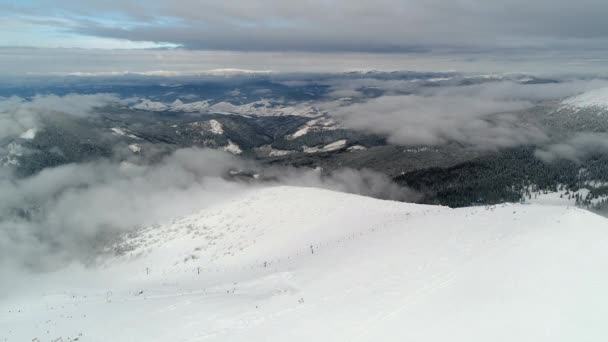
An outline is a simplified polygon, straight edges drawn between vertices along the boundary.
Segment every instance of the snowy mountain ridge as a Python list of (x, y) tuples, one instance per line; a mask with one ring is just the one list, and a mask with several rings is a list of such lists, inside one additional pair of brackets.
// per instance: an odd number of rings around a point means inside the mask
[(608, 285), (608, 220), (576, 207), (514, 204), (456, 209), (380, 200), (319, 189), (281, 186), (249, 189), (240, 195), (164, 225), (145, 228), (114, 247), (121, 253), (98, 268), (84, 270), (75, 266), (50, 274), (33, 276), (15, 294), (0, 304), (0, 339), (7, 341), (53, 340), (104, 341), (383, 341), (594, 341), (608, 332), (602, 318), (608, 313), (608, 298), (602, 294)]
[(159, 102), (148, 99), (139, 99), (136, 103), (130, 106), (130, 108), (139, 110), (163, 112), (164, 111), (196, 113), (225, 114), (268, 116), (281, 116), (288, 115), (308, 117), (318, 117), (324, 113), (315, 107), (305, 103), (291, 105), (265, 99), (239, 105), (226, 101), (214, 103), (208, 100), (185, 103), (178, 99), (170, 103)]

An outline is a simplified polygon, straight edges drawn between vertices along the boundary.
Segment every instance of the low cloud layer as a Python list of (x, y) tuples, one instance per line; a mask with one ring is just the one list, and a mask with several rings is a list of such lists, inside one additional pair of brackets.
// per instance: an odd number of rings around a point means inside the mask
[(608, 134), (586, 133), (581, 133), (563, 142), (548, 145), (538, 149), (535, 151), (535, 155), (540, 159), (546, 162), (550, 163), (560, 159), (564, 159), (579, 163), (583, 160), (599, 153), (608, 154)]
[(386, 175), (368, 169), (358, 170), (345, 168), (336, 170), (329, 173), (324, 173), (318, 169), (312, 170), (308, 169), (286, 168), (271, 168), (264, 171), (265, 175), (276, 178), (278, 184), (311, 187), (318, 187), (337, 191), (362, 195), (383, 199), (403, 201), (415, 201), (421, 198), (420, 194), (408, 188), (400, 186), (395, 183)]
[[(107, 242), (117, 234), (132, 229), (138, 225), (148, 224), (175, 216), (182, 215), (233, 192), (239, 186), (222, 181), (218, 177), (229, 167), (239, 165), (238, 161), (229, 155), (213, 151), (200, 152), (191, 150), (184, 150), (176, 153), (158, 165), (150, 166), (105, 161), (83, 164), (71, 164), (45, 170), (30, 178), (15, 180), (8, 175), (0, 181), (0, 240), (1, 260), (11, 259), (26, 263), (47, 262), (52, 265), (73, 259), (86, 259), (94, 256)], [(50, 265), (35, 265), (43, 268)]]
[(60, 113), (70, 115), (74, 117), (85, 117), (89, 115), (94, 108), (102, 107), (120, 101), (116, 95), (99, 93), (91, 95), (73, 94), (69, 94), (64, 96), (50, 95), (41, 95), (35, 96), (31, 99), (26, 99), (18, 97), (0, 98), (0, 141), (7, 138), (14, 138), (22, 135), (29, 131), (36, 131), (43, 128), (43, 119)]
[(347, 127), (387, 136), (390, 143), (402, 145), (437, 145), (456, 142), (482, 149), (491, 149), (540, 142), (546, 138), (543, 132), (533, 127), (519, 127), (516, 117), (509, 114), (497, 114), (526, 108), (528, 104), (521, 102), (503, 102), (479, 99), (465, 99), (457, 97), (426, 97), (414, 95), (406, 96), (385, 96), (362, 103), (339, 108), (331, 114), (340, 119)]
[[(278, 169), (261, 170), (254, 164), (227, 153), (214, 150), (182, 149), (155, 164), (137, 164), (104, 160), (90, 163), (64, 165), (56, 168), (48, 168), (30, 178), (16, 179), (6, 172), (0, 174), (0, 266), (10, 264), (43, 269), (59, 267), (71, 261), (92, 262), (114, 241), (123, 234), (142, 226), (164, 222), (170, 219), (191, 213), (252, 188), (282, 184), (323, 188), (391, 199), (414, 199), (414, 193), (392, 183), (388, 177), (369, 171), (342, 170), (326, 175), (314, 170)], [(229, 170), (247, 170), (251, 169), (264, 173), (273, 180), (261, 183), (236, 182), (225, 179)]]
[(397, 81), (380, 82), (376, 79), (366, 84), (364, 80), (355, 81), (356, 86), (348, 85), (341, 89), (342, 82), (332, 84), (334, 94), (357, 96), (361, 89), (370, 88), (382, 90), (386, 95), (367, 100), (363, 99), (352, 104), (348, 104), (332, 102), (325, 105), (329, 112), (347, 127), (386, 136), (390, 143), (402, 145), (439, 145), (453, 142), (476, 149), (488, 150), (523, 145), (533, 145), (546, 143), (549, 139), (542, 127), (532, 120), (528, 120), (529, 115), (521, 112), (536, 105), (538, 101), (559, 99), (606, 85), (605, 80), (576, 81), (545, 84), (524, 84), (508, 80), (464, 86), (450, 86), (450, 82), (463, 81), (459, 80), (446, 80), (449, 86), (437, 87), (420, 86), (417, 82)]

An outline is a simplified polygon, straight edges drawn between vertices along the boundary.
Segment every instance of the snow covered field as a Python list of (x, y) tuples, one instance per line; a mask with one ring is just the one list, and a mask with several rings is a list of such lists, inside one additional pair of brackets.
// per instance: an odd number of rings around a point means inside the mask
[(533, 204), (515, 204), (457, 209), (393, 202), (311, 188), (277, 187), (251, 190), (236, 198), (156, 228), (148, 228), (119, 246), (126, 253), (90, 270), (76, 265), (49, 274), (9, 278), (9, 291), (0, 295), (0, 341), (436, 341), (602, 341), (608, 337), (608, 294), (608, 219), (574, 207)]

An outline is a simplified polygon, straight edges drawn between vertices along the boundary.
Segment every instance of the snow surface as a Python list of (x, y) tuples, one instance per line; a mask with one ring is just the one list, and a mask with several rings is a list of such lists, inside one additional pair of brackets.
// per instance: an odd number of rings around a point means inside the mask
[(422, 147), (418, 147), (408, 148), (403, 150), (404, 153), (419, 153), (428, 151), (437, 152), (438, 152), (438, 150), (429, 148), (429, 147), (424, 146)]
[(228, 140), (228, 145), (222, 147), (221, 149), (224, 151), (229, 152), (233, 154), (237, 154), (237, 155), (242, 153), (242, 149), (236, 144), (230, 140)]
[(37, 130), (33, 128), (30, 128), (21, 134), (19, 137), (26, 140), (33, 140), (35, 137), (37, 133)]
[(228, 102), (219, 102), (209, 107), (208, 109), (210, 112), (219, 113), (223, 113), (227, 114), (235, 112), (238, 110), (238, 106), (236, 106)]
[(322, 151), (332, 151), (337, 150), (342, 148), (347, 145), (347, 141), (346, 139), (342, 139), (326, 145), (322, 148)]
[(220, 135), (224, 133), (223, 127), (221, 123), (218, 121), (213, 119), (209, 121), (211, 134), (212, 133), (218, 135)]
[(304, 125), (300, 127), (297, 131), (290, 135), (286, 137), (289, 141), (305, 135), (312, 132), (326, 131), (339, 129), (340, 127), (336, 121), (332, 119), (325, 117), (319, 117), (321, 118), (314, 119), (309, 121)]
[(132, 106), (132, 108), (141, 110), (152, 111), (164, 111), (168, 109), (170, 107), (165, 104), (160, 102), (152, 101), (148, 99), (142, 99), (140, 102)]
[(264, 99), (240, 105), (236, 105), (226, 101), (210, 104), (210, 100), (198, 101), (189, 103), (185, 103), (178, 99), (171, 103), (166, 103), (149, 100), (144, 98), (137, 101), (140, 101), (130, 108), (149, 111), (166, 111), (189, 112), (224, 114), (267, 116), (281, 116), (288, 115), (310, 117), (316, 117), (323, 114), (319, 109), (307, 103), (288, 104), (280, 102)]
[[(188, 125), (191, 126), (191, 127), (217, 135), (221, 135), (224, 134), (224, 130), (223, 125), (217, 120), (213, 119), (211, 120), (205, 121), (193, 122)], [(180, 131), (176, 131), (177, 134)]]
[(351, 152), (358, 151), (368, 150), (367, 149), (367, 147), (360, 145), (356, 145), (349, 147), (347, 150)]
[(124, 129), (115, 127), (113, 128), (111, 128), (111, 130), (114, 134), (131, 138), (141, 140), (141, 138), (140, 138), (135, 135), (130, 133)]
[(219, 102), (207, 108), (207, 112), (211, 113), (228, 114), (267, 116), (281, 116), (288, 115), (308, 117), (315, 117), (321, 115), (320, 111), (316, 108), (305, 103), (293, 105), (287, 105), (269, 100), (264, 99), (241, 105), (235, 105), (229, 102)]
[(295, 151), (289, 150), (285, 150), (275, 149), (270, 145), (265, 145), (258, 147), (254, 148), (254, 150), (258, 156), (265, 157), (285, 156), (290, 154), (295, 153)]
[(108, 341), (468, 341), (604, 341), (608, 335), (608, 296), (604, 295), (608, 284), (608, 220), (575, 207), (513, 204), (455, 209), (387, 201), (311, 188), (277, 187), (250, 190), (239, 196), (161, 226), (146, 228), (118, 246), (127, 252), (89, 270), (75, 266), (52, 273), (30, 276), (6, 296), (0, 295), (0, 341)]
[(140, 153), (141, 151), (141, 146), (138, 144), (131, 144), (127, 147), (134, 153)]
[(171, 111), (194, 112), (199, 112), (203, 111), (210, 106), (209, 101), (207, 100), (188, 103), (184, 103), (178, 99), (173, 102), (168, 104), (147, 99), (141, 99), (140, 102), (132, 106), (131, 108), (142, 110), (151, 111)]
[(601, 88), (586, 92), (577, 96), (571, 97), (562, 101), (562, 105), (561, 109), (568, 108), (574, 109), (593, 108), (604, 109), (608, 110), (608, 88)]
[(287, 137), (287, 139), (292, 140), (299, 137), (306, 135), (309, 131), (310, 130), (310, 126), (303, 126), (297, 131), (291, 135)]
[[(209, 107), (210, 105), (208, 100), (192, 102), (193, 103), (187, 103), (185, 104), (178, 100), (176, 100), (173, 104), (171, 108), (175, 111), (192, 112), (199, 112), (204, 110), (204, 109)], [(179, 101), (179, 103), (175, 102)]]
[(303, 146), (303, 151), (306, 153), (315, 153), (326, 152), (335, 151), (341, 149), (345, 147), (347, 143), (347, 139), (343, 139), (331, 143), (321, 147), (313, 147)]
[[(576, 191), (560, 190), (553, 192), (544, 192), (536, 193), (531, 190), (531, 198), (526, 197), (524, 202), (529, 203), (551, 205), (561, 205), (563, 206), (576, 205), (576, 195), (579, 195), (580, 198), (585, 199), (590, 192), (590, 190), (586, 188), (582, 188)], [(608, 198), (608, 196), (605, 195), (589, 200), (591, 206), (599, 204), (603, 200)], [(603, 182), (595, 181), (590, 182), (585, 182), (586, 186), (599, 187), (603, 185)]]

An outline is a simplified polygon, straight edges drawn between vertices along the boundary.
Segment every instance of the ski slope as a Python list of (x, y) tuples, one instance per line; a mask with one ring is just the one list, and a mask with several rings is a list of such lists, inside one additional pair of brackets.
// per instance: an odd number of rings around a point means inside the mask
[(319, 189), (282, 186), (250, 190), (239, 197), (157, 227), (147, 227), (116, 247), (125, 253), (89, 270), (74, 265), (53, 273), (19, 278), (9, 296), (0, 296), (0, 341), (345, 341), (600, 341), (608, 338), (608, 295), (608, 220), (584, 210), (564, 206), (507, 204), (498, 206), (453, 209), (380, 200)]

